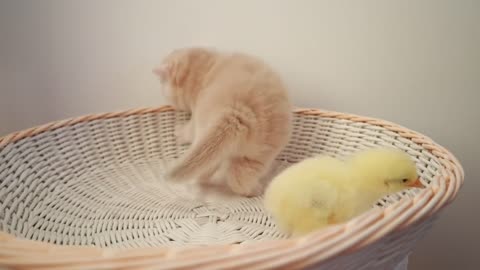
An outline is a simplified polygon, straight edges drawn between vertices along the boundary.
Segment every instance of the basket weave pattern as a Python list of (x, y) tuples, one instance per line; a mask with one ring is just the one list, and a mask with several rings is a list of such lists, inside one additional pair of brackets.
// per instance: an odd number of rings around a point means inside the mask
[(278, 157), (278, 170), (312, 155), (323, 154), (340, 157), (366, 148), (378, 146), (394, 146), (408, 152), (417, 163), (422, 180), (428, 187), (422, 190), (410, 190), (383, 198), (371, 211), (345, 224), (337, 225), (301, 238), (288, 239), (278, 231), (274, 223), (263, 208), (261, 198), (236, 198), (203, 202), (189, 198), (189, 190), (183, 186), (164, 182), (163, 171), (165, 164), (181, 155), (186, 148), (175, 141), (174, 127), (188, 118), (187, 114), (175, 112), (170, 106), (88, 116), (53, 123), (9, 135), (0, 139), (0, 242), (0, 265), (19, 267), (23, 269), (108, 269), (121, 267), (125, 269), (262, 269), (270, 268), (297, 269), (315, 265), (320, 269), (391, 269), (411, 251), (416, 241), (428, 231), (439, 211), (454, 199), (463, 182), (463, 171), (457, 160), (445, 149), (424, 136), (392, 123), (353, 115), (310, 109), (297, 109), (294, 114), (294, 132), (290, 143)]

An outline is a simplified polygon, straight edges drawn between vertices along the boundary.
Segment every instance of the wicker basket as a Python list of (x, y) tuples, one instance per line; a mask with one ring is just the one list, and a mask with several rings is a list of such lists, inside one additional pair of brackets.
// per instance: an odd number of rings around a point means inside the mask
[(314, 266), (318, 269), (392, 269), (410, 253), (416, 241), (425, 235), (440, 210), (454, 199), (463, 182), (463, 170), (454, 156), (425, 136), (388, 122), (364, 117), (312, 109), (297, 109), (294, 114), (294, 133), (290, 143), (278, 158), (279, 168), (316, 154), (340, 156), (365, 148), (381, 145), (398, 147), (409, 153), (417, 162), (420, 174), (427, 188), (419, 191), (411, 190), (384, 198), (367, 213), (346, 223), (322, 230), (301, 238), (289, 239), (277, 231), (274, 223), (263, 209), (261, 198), (243, 198), (219, 199), (203, 202), (186, 198), (188, 191), (181, 186), (163, 181), (162, 170), (164, 163), (179, 156), (186, 148), (177, 143), (173, 135), (175, 124), (186, 120), (188, 116), (167, 107), (87, 116), (53, 123), (12, 134), (0, 139), (0, 253), (0, 265), (20, 269), (301, 269)]

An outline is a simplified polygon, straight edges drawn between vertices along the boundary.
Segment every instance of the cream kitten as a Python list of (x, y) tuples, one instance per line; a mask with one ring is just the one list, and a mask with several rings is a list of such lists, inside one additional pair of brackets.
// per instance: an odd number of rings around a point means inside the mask
[(198, 48), (186, 48), (172, 51), (154, 71), (159, 77), (169, 99), (177, 109), (192, 113), (192, 119), (183, 126), (177, 128), (176, 133), (180, 141), (193, 143), (185, 154), (178, 160), (168, 172), (169, 179), (177, 180), (196, 179), (202, 184), (225, 183), (235, 193), (246, 196), (260, 195), (263, 189), (260, 180), (289, 139), (291, 131), (291, 108), (286, 89), (278, 75), (263, 62), (250, 56), (238, 53), (222, 53), (212, 49)]

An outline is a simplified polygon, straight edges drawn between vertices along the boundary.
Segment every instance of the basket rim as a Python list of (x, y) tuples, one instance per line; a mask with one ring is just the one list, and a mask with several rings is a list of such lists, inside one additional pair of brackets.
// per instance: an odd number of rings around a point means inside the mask
[[(396, 133), (400, 136), (420, 145), (437, 157), (444, 169), (437, 185), (430, 185), (413, 198), (405, 198), (385, 208), (371, 210), (345, 224), (341, 224), (297, 238), (266, 241), (241, 245), (226, 244), (209, 246), (161, 247), (141, 248), (124, 250), (84, 246), (62, 246), (25, 239), (21, 239), (4, 232), (0, 232), (0, 265), (37, 267), (49, 269), (55, 267), (73, 269), (82, 269), (94, 266), (97, 269), (109, 269), (122, 267), (145, 268), (155, 266), (155, 269), (216, 269), (228, 267), (246, 267), (253, 269), (277, 266), (288, 267), (288, 269), (298, 269), (323, 260), (335, 257), (346, 251), (357, 250), (378, 240), (387, 234), (404, 229), (415, 223), (424, 222), (453, 201), (464, 182), (464, 170), (456, 157), (445, 148), (426, 136), (397, 124), (380, 119), (352, 114), (311, 108), (296, 108), (293, 112), (299, 114), (346, 120), (382, 127)], [(142, 108), (123, 111), (87, 115), (49, 123), (9, 134), (0, 138), (0, 148), (25, 138), (34, 136), (43, 132), (94, 120), (175, 111), (172, 106), (162, 106), (158, 107)]]

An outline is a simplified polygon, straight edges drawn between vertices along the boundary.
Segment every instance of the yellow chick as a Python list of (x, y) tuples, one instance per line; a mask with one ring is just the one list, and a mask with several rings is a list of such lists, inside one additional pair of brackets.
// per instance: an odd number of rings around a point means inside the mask
[(376, 201), (385, 195), (401, 191), (410, 187), (423, 187), (417, 174), (415, 164), (407, 154), (399, 150), (387, 148), (364, 150), (343, 161), (325, 156), (310, 158), (289, 167), (272, 180), (265, 193), (265, 207), (272, 215), (281, 229), (290, 234), (301, 235), (329, 225), (344, 222), (371, 208)]

